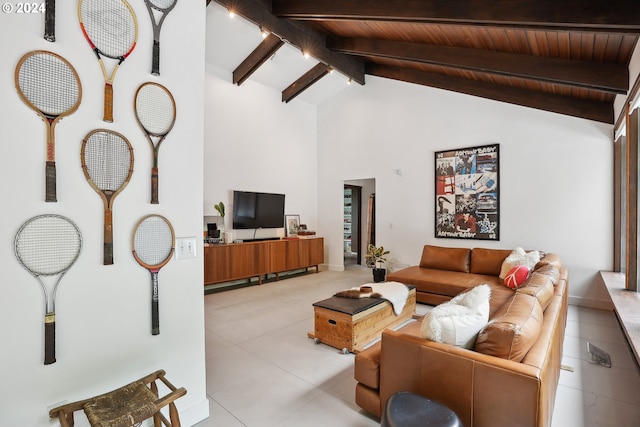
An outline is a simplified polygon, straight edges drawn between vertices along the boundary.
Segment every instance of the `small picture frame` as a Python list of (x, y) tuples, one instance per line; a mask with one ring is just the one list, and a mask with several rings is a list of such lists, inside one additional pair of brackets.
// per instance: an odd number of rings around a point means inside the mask
[(291, 237), (298, 236), (298, 232), (300, 227), (300, 216), (296, 214), (294, 215), (285, 215), (285, 237)]

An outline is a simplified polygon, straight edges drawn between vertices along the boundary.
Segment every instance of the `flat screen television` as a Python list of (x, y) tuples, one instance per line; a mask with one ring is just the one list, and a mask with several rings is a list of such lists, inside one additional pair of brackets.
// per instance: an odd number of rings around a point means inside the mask
[(239, 191), (234, 191), (233, 206), (233, 229), (284, 228), (285, 196), (284, 194)]

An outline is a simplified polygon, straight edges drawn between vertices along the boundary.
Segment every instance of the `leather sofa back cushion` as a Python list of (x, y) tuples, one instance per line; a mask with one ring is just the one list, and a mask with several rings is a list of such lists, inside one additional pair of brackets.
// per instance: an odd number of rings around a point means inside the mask
[(476, 274), (482, 274), (495, 276), (499, 276), (505, 258), (511, 254), (511, 250), (490, 249), (480, 248), (475, 248), (471, 250), (471, 263), (470, 272)]
[(478, 352), (518, 362), (521, 361), (539, 337), (543, 320), (543, 312), (538, 299), (532, 296), (518, 292), (501, 306), (490, 321), (488, 325), (483, 328), (478, 335), (474, 349)]
[[(538, 299), (539, 302), (544, 313), (554, 294), (554, 284), (552, 276), (541, 273), (541, 269), (533, 272), (518, 290), (517, 292), (530, 295)], [(554, 266), (548, 268), (552, 268), (557, 272)], [(557, 282), (557, 275), (555, 281)]]
[(470, 257), (470, 249), (466, 248), (451, 248), (428, 245), (424, 245), (422, 256), (420, 263), (420, 267), (425, 268), (469, 273)]
[(562, 266), (561, 260), (560, 259), (558, 255), (553, 253), (548, 253), (541, 257), (541, 258), (539, 262), (534, 266), (534, 270), (536, 270), (547, 265), (550, 265), (557, 268), (559, 270)]

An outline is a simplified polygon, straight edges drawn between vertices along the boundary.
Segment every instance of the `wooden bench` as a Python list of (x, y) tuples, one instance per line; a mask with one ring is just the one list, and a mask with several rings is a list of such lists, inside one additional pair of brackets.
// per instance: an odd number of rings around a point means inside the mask
[[(74, 427), (74, 411), (83, 410), (92, 427), (135, 426), (149, 418), (154, 418), (154, 427), (160, 427), (160, 422), (169, 427), (181, 427), (178, 413), (174, 401), (187, 393), (185, 388), (177, 388), (166, 379), (164, 370), (159, 370), (138, 380), (117, 389), (104, 394), (53, 408), (49, 413), (50, 418), (58, 418), (62, 427)], [(160, 380), (170, 391), (166, 396), (159, 397), (156, 380)], [(169, 409), (170, 422), (159, 410), (168, 405)]]

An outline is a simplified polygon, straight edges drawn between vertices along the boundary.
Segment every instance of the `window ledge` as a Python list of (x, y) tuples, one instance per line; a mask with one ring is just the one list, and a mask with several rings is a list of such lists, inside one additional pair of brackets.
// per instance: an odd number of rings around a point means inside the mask
[(613, 303), (615, 312), (621, 325), (630, 347), (635, 357), (636, 361), (640, 364), (640, 292), (629, 291), (625, 289), (625, 275), (622, 273), (601, 271), (600, 274)]

